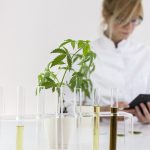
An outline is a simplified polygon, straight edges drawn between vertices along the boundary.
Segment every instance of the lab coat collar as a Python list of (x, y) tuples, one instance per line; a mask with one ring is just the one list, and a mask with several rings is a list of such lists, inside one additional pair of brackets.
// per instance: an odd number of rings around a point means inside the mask
[(115, 45), (113, 41), (104, 34), (102, 34), (101, 37), (103, 39), (103, 43), (101, 43), (106, 49), (118, 51), (123, 51), (121, 50), (125, 49), (129, 42), (128, 43), (129, 39), (127, 39), (123, 40), (118, 43), (118, 47), (115, 47)]

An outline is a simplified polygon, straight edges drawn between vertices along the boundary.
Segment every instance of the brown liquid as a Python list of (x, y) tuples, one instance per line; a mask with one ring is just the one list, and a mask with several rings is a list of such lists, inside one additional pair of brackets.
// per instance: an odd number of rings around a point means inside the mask
[(117, 108), (114, 107), (114, 109), (112, 106), (111, 111), (112, 116), (110, 118), (110, 150), (116, 150), (117, 140)]

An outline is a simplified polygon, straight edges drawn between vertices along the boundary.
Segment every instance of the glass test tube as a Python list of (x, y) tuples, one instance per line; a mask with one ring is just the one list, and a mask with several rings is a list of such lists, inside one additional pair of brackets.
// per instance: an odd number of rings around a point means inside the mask
[(17, 131), (16, 136), (16, 150), (23, 150), (23, 137), (24, 127), (24, 123), (23, 119), (24, 119), (25, 106), (25, 102), (24, 91), (23, 87), (19, 86), (17, 88), (17, 115), (16, 119), (17, 123), (16, 128)]
[(111, 106), (110, 110), (111, 109), (110, 124), (110, 143), (109, 147), (110, 145), (109, 149), (112, 150), (116, 150), (117, 140), (117, 119), (118, 103), (118, 89), (111, 89)]
[(45, 112), (45, 88), (40, 86), (38, 86), (36, 90), (37, 90), (37, 109), (36, 118), (39, 119), (44, 118)]
[(36, 142), (35, 145), (36, 148), (34, 149), (39, 150), (45, 149), (44, 145), (45, 146), (46, 146), (44, 142), (45, 142), (45, 139), (46, 141), (44, 134), (45, 136), (44, 131), (44, 125), (45, 109), (45, 88), (41, 86), (39, 86), (36, 88), (37, 92), (36, 90), (37, 94), (37, 102), (36, 117), (36, 127), (35, 142)]
[[(75, 88), (73, 94), (73, 116), (76, 117), (78, 116), (76, 115), (79, 115), (80, 114), (81, 116), (81, 89), (79, 88)], [(79, 108), (79, 114), (78, 114), (77, 107), (77, 102), (79, 102), (80, 103)]]
[(98, 88), (94, 90), (93, 95), (93, 97), (94, 101), (93, 99), (94, 109), (94, 118), (93, 133), (93, 150), (99, 150), (99, 137), (100, 123), (99, 125), (100, 121), (100, 99), (101, 101), (100, 97), (101, 99), (100, 95), (100, 91)]
[(82, 103), (83, 99), (82, 98), (82, 93), (80, 88), (79, 91), (77, 95), (78, 95), (77, 99), (79, 100), (79, 117), (82, 117)]
[(77, 132), (76, 133), (76, 146), (78, 147), (75, 147), (79, 150), (83, 149), (82, 148), (81, 142), (82, 140), (82, 135), (81, 137), (82, 133), (81, 135), (82, 131), (82, 128), (81, 130), (82, 126), (81, 124), (82, 116), (82, 106), (83, 108), (82, 103), (82, 95), (81, 88), (75, 88), (74, 91), (74, 101), (76, 106), (74, 107), (76, 107), (75, 110), (77, 112), (76, 125)]

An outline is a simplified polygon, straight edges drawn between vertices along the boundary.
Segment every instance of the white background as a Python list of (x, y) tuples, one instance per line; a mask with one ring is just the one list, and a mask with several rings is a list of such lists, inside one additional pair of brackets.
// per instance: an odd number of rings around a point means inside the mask
[[(33, 89), (37, 84), (37, 76), (45, 67), (49, 60), (49, 52), (59, 44), (59, 43), (68, 38), (79, 39), (86, 39), (93, 40), (99, 36), (100, 28), (100, 23), (101, 19), (100, 14), (101, 0), (0, 0), (0, 85), (4, 87), (5, 91), (5, 113), (14, 113), (16, 104), (16, 89), (17, 85), (22, 85), (29, 90), (32, 86)], [(140, 27), (139, 26), (133, 35), (134, 39), (135, 38), (139, 41), (150, 45), (150, 29), (149, 31), (150, 23), (149, 17), (150, 9), (150, 0), (143, 0), (144, 4), (145, 14), (144, 21)], [(35, 112), (35, 100), (34, 102), (30, 95), (26, 103), (26, 112), (31, 113)]]

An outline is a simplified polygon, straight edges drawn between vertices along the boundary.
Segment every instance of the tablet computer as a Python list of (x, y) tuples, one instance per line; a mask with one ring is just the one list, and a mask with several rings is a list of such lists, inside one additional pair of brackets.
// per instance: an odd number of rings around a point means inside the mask
[(134, 106), (138, 106), (141, 104), (139, 103), (144, 103), (147, 107), (147, 102), (149, 102), (150, 100), (150, 94), (139, 94), (134, 100), (129, 103), (129, 109), (134, 108), (136, 107)]

